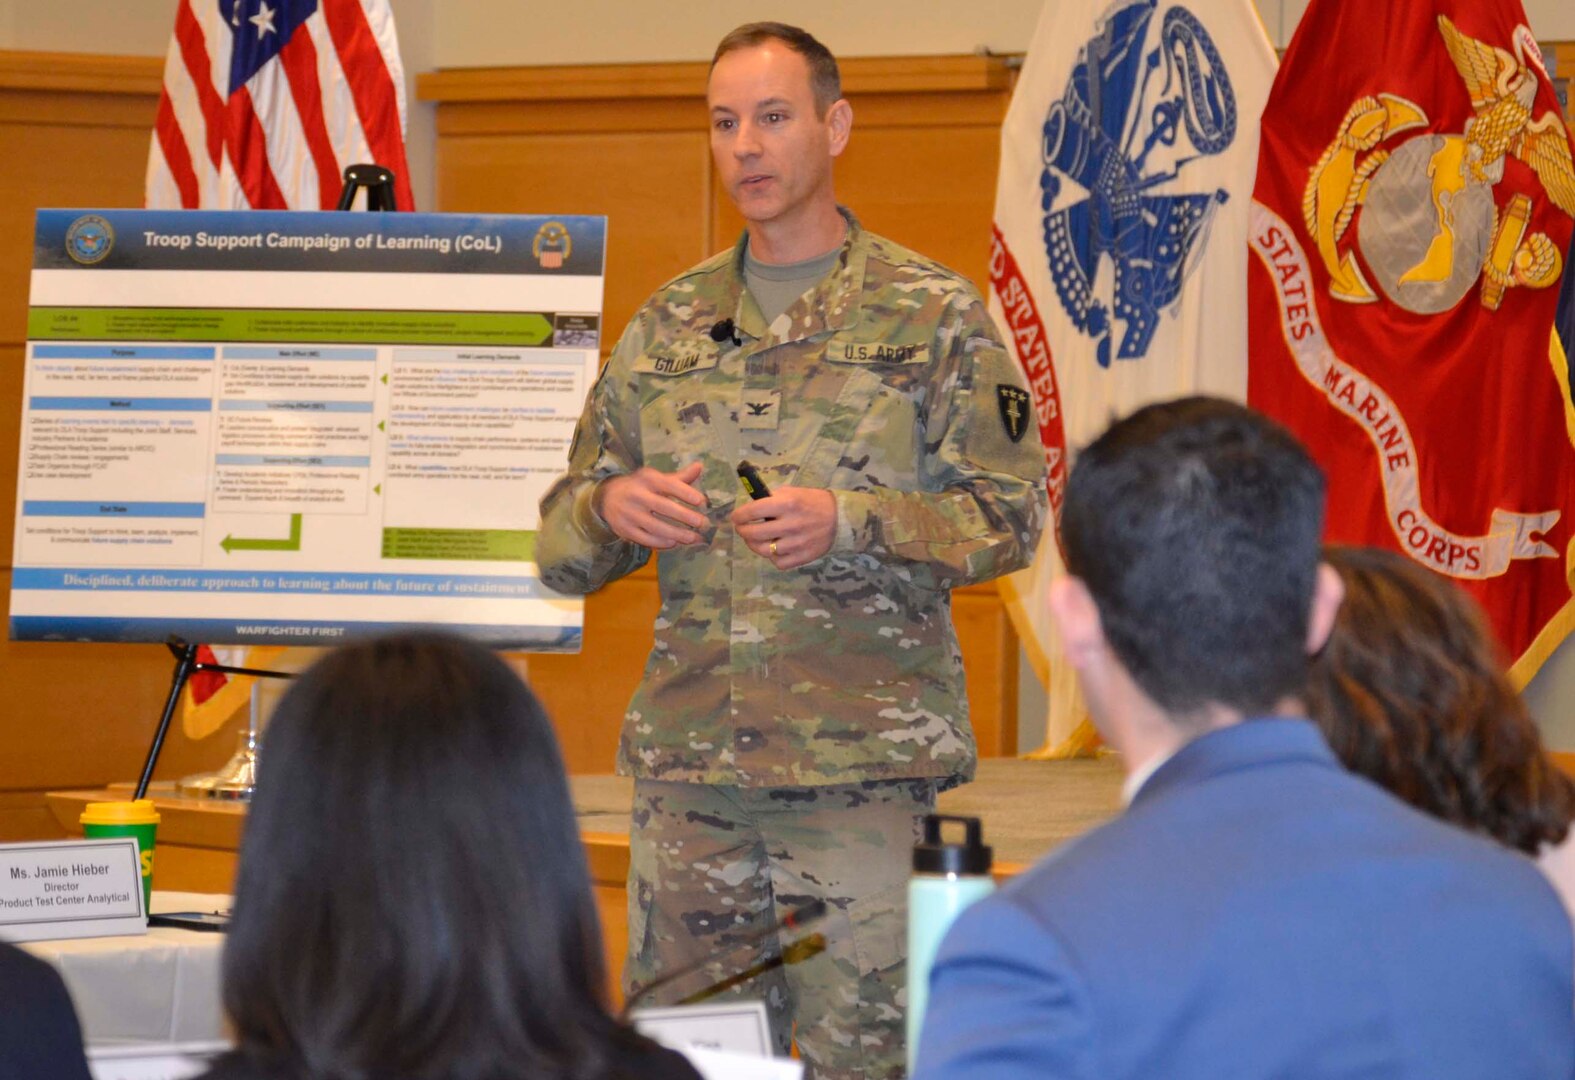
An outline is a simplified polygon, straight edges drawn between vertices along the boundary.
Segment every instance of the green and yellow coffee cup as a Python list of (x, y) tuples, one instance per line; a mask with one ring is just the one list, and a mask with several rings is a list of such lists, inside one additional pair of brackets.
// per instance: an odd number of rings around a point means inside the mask
[(152, 887), (156, 830), (161, 818), (150, 799), (131, 801), (97, 802), (88, 804), (80, 816), (85, 838), (93, 839), (132, 836), (139, 841), (144, 915), (148, 912)]

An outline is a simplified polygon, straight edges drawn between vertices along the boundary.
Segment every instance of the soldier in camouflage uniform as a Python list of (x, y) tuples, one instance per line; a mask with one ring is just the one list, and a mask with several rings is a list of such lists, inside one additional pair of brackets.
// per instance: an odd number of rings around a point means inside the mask
[[(906, 880), (917, 818), (933, 807), (935, 792), (970, 778), (976, 761), (948, 590), (1026, 566), (1046, 518), (1045, 461), (1020, 377), (975, 289), (950, 270), (863, 229), (833, 198), (830, 163), (846, 143), (851, 119), (829, 52), (805, 32), (758, 23), (731, 33), (719, 47), (708, 90), (715, 162), (749, 227), (739, 245), (666, 283), (633, 318), (586, 403), (565, 474), (544, 496), (537, 555), (543, 581), (558, 591), (588, 594), (659, 553), (660, 611), (645, 675), (626, 716), (617, 764), (635, 779), (630, 881), (629, 992), (690, 961), (714, 955), (717, 963), (696, 984), (736, 976), (737, 992), (767, 1000), (780, 1049), (793, 1037), (816, 1078), (902, 1076)], [(831, 908), (812, 939), (786, 951), (773, 939), (752, 950), (729, 947), (815, 897)], [(803, 294), (773, 306), (767, 272), (813, 273)], [(734, 473), (741, 458), (756, 464), (772, 495), (750, 501)], [(679, 982), (666, 1001), (697, 989)]]

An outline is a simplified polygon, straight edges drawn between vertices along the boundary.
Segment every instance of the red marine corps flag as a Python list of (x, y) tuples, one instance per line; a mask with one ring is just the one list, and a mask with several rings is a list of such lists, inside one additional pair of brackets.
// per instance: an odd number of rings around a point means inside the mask
[[(1051, 0), (1045, 6), (1003, 126), (991, 264), (990, 303), (1022, 366), (1048, 457), (1051, 506), (1057, 518), (1071, 456), (1113, 420), (1153, 401), (1194, 392), (1244, 398), (1247, 362), (1245, 293), (1247, 225), (1260, 115), (1273, 78), (1275, 56), (1250, 0)], [(1043, 756), (1074, 756), (1096, 745), (1071, 671), (1062, 666), (1044, 598), (1049, 579), (1061, 570), (1055, 529), (1050, 528), (1033, 567), (1001, 583), (1026, 653), (1045, 685), (1050, 708)]]
[(1313, 0), (1287, 51), (1264, 116), (1251, 230), (1249, 403), (1287, 423), (1309, 446), (1330, 477), (1329, 539), (1397, 549), (1468, 589), (1486, 608), (1524, 684), (1570, 629), (1575, 526), (1575, 422), (1567, 358), (1553, 329), (1561, 272), (1575, 222), (1575, 171), (1568, 134), (1519, 0), (1402, 0), (1362, 6), (1360, 19), (1340, 0)]

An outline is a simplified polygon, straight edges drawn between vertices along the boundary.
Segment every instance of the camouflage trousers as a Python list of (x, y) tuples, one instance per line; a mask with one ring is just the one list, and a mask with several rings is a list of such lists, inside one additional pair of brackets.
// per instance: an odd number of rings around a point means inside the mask
[[(779, 1054), (796, 1041), (809, 1076), (821, 1080), (890, 1080), (904, 1076), (907, 881), (921, 816), (934, 809), (934, 780), (877, 781), (826, 787), (744, 788), (636, 779), (634, 791), (629, 882), (630, 941), (623, 983), (628, 994), (685, 964), (715, 957), (700, 974), (660, 989), (648, 1004), (671, 1004), (722, 980), (734, 982), (724, 995), (764, 1000)], [(815, 898), (827, 902), (828, 916), (802, 933), (743, 947), (738, 942)]]

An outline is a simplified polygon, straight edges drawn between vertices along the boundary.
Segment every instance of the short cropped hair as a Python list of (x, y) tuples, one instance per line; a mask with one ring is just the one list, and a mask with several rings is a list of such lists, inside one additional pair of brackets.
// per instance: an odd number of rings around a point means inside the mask
[(645, 1044), (606, 1012), (602, 949), (590, 882), (556, 738), (536, 697), (500, 659), (478, 644), (432, 633), (408, 633), (346, 646), (329, 654), (293, 683), (270, 722), (239, 863), (233, 922), (223, 958), (223, 1000), (235, 1030), (238, 1056), (258, 1074), (324, 1077), (468, 1077), (605, 1075), (620, 1046)]
[(722, 38), (715, 50), (711, 64), (712, 70), (721, 58), (731, 52), (757, 47), (772, 41), (779, 42), (803, 57), (808, 67), (817, 116), (823, 119), (829, 107), (842, 97), (840, 73), (836, 59), (826, 46), (808, 32), (800, 28), (779, 22), (762, 21), (739, 26)]
[(1086, 585), (1098, 609), (1106, 641), (1141, 689), (1184, 729), (1206, 705), (1222, 705), (1252, 716), (1303, 690), (1307, 670), (1306, 637), (1320, 554), (1325, 488), (1322, 472), (1288, 430), (1244, 406), (1220, 399), (1194, 397), (1149, 406), (1114, 424), (1079, 456), (1068, 481), (1060, 531), (1067, 569)]
[(1404, 555), (1372, 548), (1332, 547), (1324, 558), (1341, 576), (1346, 593), (1328, 642), (1313, 664), (1306, 699), (1308, 711), (1344, 764), (1429, 814), (1532, 855), (1566, 838), (1575, 809), (1575, 786), (1546, 755), (1538, 728), (1506, 675), (1502, 655), (1479, 607), (1465, 591)]

